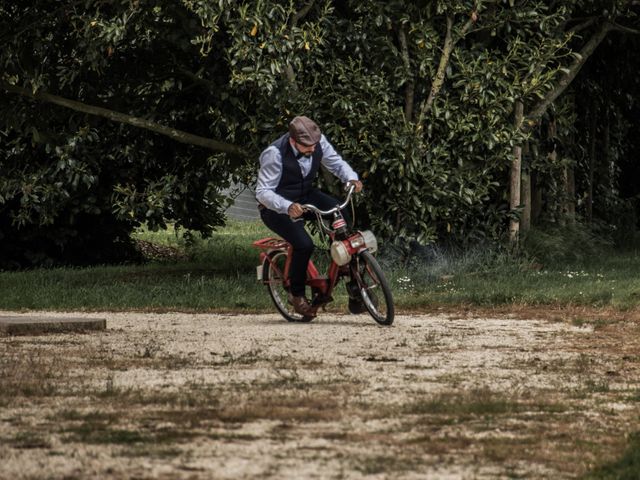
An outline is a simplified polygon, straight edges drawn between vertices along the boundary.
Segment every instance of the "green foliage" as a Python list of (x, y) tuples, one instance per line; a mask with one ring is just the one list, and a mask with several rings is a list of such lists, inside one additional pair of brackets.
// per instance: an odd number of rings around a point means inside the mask
[[(12, 95), (7, 95), (0, 103), (2, 114), (3, 147), (0, 151), (0, 169), (4, 173), (0, 183), (0, 268), (11, 268), (33, 264), (68, 263), (99, 263), (136, 259), (128, 234), (142, 222), (152, 229), (165, 228), (167, 221), (208, 234), (223, 222), (224, 198), (220, 192), (229, 182), (228, 162), (207, 152), (153, 134)], [(2, 80), (26, 87), (33, 91), (46, 90), (91, 104), (168, 119), (176, 126), (196, 132), (202, 111), (197, 92), (184, 86), (185, 72), (199, 58), (189, 36), (183, 33), (195, 25), (194, 19), (184, 18), (182, 6), (166, 11), (159, 4), (142, 6), (136, 3), (87, 2), (83, 5), (42, 1), (23, 9), (16, 5), (3, 7), (7, 43), (1, 58), (3, 69)], [(187, 65), (173, 60), (184, 54)]]
[[(39, 0), (26, 6), (14, 3), (0, 6), (3, 49), (0, 53), (0, 85), (50, 93), (242, 147), (248, 156), (241, 162), (154, 133), (32, 99), (14, 92), (0, 97), (0, 170), (4, 173), (0, 182), (0, 268), (50, 262), (90, 262), (115, 260), (103, 252), (127, 252), (123, 243), (133, 229), (145, 223), (150, 229), (166, 228), (167, 222), (208, 235), (224, 222), (225, 199), (221, 193), (232, 179), (254, 180), (259, 151), (284, 131), (291, 116), (303, 113), (316, 119), (334, 145), (365, 179), (364, 205), (374, 229), (385, 238), (428, 244), (435, 241), (467, 243), (501, 238), (509, 219), (507, 178), (514, 146), (527, 142), (540, 151), (550, 135), (527, 122), (524, 129), (513, 124), (514, 102), (523, 102), (528, 113), (566, 82), (584, 44), (604, 21), (638, 25), (637, 14), (620, 3), (583, 0), (575, 2), (479, 2), (464, 0), (449, 2), (269, 0), (254, 2), (184, 0), (180, 2), (93, 0), (73, 3)], [(541, 154), (527, 161), (550, 188), (549, 215), (553, 217), (564, 199), (557, 179), (565, 166), (579, 166), (584, 157), (573, 119), (584, 115), (578, 93), (552, 102), (560, 127), (558, 136), (568, 147), (560, 158)], [(629, 114), (619, 106), (610, 130), (613, 166), (624, 157)], [(595, 213), (603, 219), (618, 200), (615, 173), (602, 181)], [(598, 69), (593, 73), (601, 90), (611, 74)], [(583, 198), (586, 185), (580, 176), (578, 198)], [(616, 95), (631, 88), (630, 83), (619, 83)]]

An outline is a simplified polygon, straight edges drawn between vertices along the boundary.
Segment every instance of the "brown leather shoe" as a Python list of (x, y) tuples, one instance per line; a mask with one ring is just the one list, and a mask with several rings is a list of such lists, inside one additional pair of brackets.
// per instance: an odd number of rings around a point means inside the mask
[(303, 296), (297, 296), (289, 295), (289, 301), (293, 307), (296, 313), (304, 316), (313, 317), (317, 316), (317, 309), (311, 306), (307, 299)]

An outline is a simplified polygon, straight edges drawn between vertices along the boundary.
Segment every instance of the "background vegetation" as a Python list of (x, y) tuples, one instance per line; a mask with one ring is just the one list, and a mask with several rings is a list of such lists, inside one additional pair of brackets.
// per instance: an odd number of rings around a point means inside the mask
[(103, 263), (136, 258), (130, 235), (141, 224), (155, 230), (173, 222), (180, 231), (208, 234), (224, 223), (225, 188), (232, 179), (254, 180), (258, 152), (286, 128), (287, 121), (297, 113), (316, 118), (335, 145), (363, 176), (367, 185), (361, 215), (379, 234), (402, 245), (467, 244), (504, 238), (510, 220), (512, 240), (533, 225), (562, 227), (578, 220), (597, 227), (602, 235), (619, 244), (634, 243), (638, 212), (637, 164), (638, 141), (633, 129), (638, 120), (638, 8), (635, 1), (436, 1), (264, 0), (255, 2), (215, 1), (94, 0), (66, 2), (39, 0), (31, 3), (5, 2), (0, 7), (0, 90), (0, 269), (40, 265)]
[[(164, 312), (171, 311), (215, 312), (274, 312), (273, 307), (264, 285), (257, 281), (255, 275), (259, 252), (251, 247), (251, 241), (271, 234), (261, 223), (232, 222), (206, 240), (194, 239), (187, 242), (173, 232), (140, 232), (133, 234), (137, 242), (142, 242), (144, 255), (151, 261), (143, 265), (37, 269), (18, 272), (0, 272), (0, 309), (11, 310), (108, 311), (131, 310)], [(593, 254), (591, 243), (579, 244), (583, 237), (573, 232), (560, 242), (575, 247), (561, 259), (555, 254), (544, 264), (514, 255), (507, 249), (480, 245), (456, 254), (447, 249), (433, 247), (405, 259), (395, 248), (386, 247), (379, 258), (390, 281), (398, 311), (416, 311), (459, 310), (467, 307), (525, 309), (533, 307), (539, 316), (560, 308), (564, 315), (591, 322), (603, 312), (607, 320), (636, 308), (640, 303), (640, 280), (637, 275), (640, 264), (640, 256), (637, 251), (616, 252), (602, 249)], [(339, 284), (328, 310), (339, 313), (347, 313), (347, 297), (344, 285)], [(313, 259), (320, 268), (329, 262), (328, 252), (318, 248)], [(553, 235), (553, 244), (559, 243), (559, 237)]]

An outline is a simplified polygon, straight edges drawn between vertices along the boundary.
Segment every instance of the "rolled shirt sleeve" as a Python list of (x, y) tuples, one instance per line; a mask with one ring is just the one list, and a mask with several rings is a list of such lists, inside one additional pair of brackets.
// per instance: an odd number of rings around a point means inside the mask
[(282, 214), (287, 214), (290, 206), (292, 202), (277, 194), (275, 191), (280, 181), (282, 173), (282, 164), (281, 155), (278, 149), (273, 145), (264, 150), (260, 157), (260, 167), (256, 187), (256, 199), (267, 208)]

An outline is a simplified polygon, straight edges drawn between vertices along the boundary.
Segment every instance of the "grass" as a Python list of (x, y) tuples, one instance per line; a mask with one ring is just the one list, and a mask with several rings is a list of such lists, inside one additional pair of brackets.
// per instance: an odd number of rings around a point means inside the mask
[[(636, 252), (616, 252), (586, 261), (570, 263), (559, 263), (543, 266), (506, 258), (479, 258), (474, 262), (464, 258), (449, 260), (443, 268), (436, 259), (433, 263), (413, 265), (403, 270), (393, 270), (391, 275), (397, 290), (396, 296), (398, 303), (406, 308), (420, 308), (425, 305), (439, 304), (450, 305), (460, 304), (482, 306), (497, 306), (513, 304), (530, 305), (609, 307), (625, 310), (637, 307), (640, 301), (640, 278), (636, 275), (640, 264), (640, 255)], [(474, 257), (474, 252), (468, 252), (468, 256)]]
[(152, 262), (146, 265), (102, 266), (87, 268), (70, 268), (40, 269), (18, 272), (0, 272), (0, 308), (15, 310), (33, 309), (54, 310), (190, 310), (199, 311), (222, 310), (266, 310), (269, 305), (269, 300), (262, 287), (255, 279), (255, 267), (258, 263), (258, 252), (251, 247), (251, 241), (270, 234), (265, 228), (255, 224), (236, 223), (214, 235), (211, 239), (198, 241), (193, 245), (187, 246), (170, 232), (145, 232), (138, 235), (141, 239), (185, 250), (190, 258), (184, 261)]
[(585, 476), (585, 480), (634, 480), (640, 477), (640, 433), (636, 433), (630, 436), (627, 449), (619, 459), (603, 465), (597, 468)]
[(403, 413), (413, 415), (438, 415), (464, 417), (475, 415), (480, 416), (486, 416), (497, 415), (516, 412), (521, 408), (519, 404), (511, 399), (487, 390), (474, 390), (461, 395), (455, 392), (450, 392), (442, 393), (433, 398), (420, 399), (403, 407)]
[[(212, 238), (187, 244), (171, 232), (139, 232), (136, 237), (152, 244), (167, 246), (181, 254), (141, 265), (101, 266), (89, 268), (38, 269), (19, 272), (0, 272), (0, 309), (15, 310), (101, 310), (273, 312), (273, 308), (264, 287), (254, 277), (260, 253), (250, 245), (254, 240), (272, 234), (261, 223), (231, 222), (228, 226), (215, 233)], [(571, 263), (534, 264), (488, 250), (472, 249), (459, 255), (435, 251), (428, 257), (400, 263), (393, 256), (381, 254), (379, 258), (392, 286), (396, 305), (399, 310), (425, 310), (437, 307), (467, 305), (485, 307), (497, 307), (507, 305), (595, 307), (612, 307), (619, 310), (635, 309), (640, 304), (640, 254), (635, 251), (611, 253)], [(346, 310), (346, 296), (343, 285), (338, 285), (335, 302), (329, 309)], [(327, 264), (325, 254), (317, 251), (316, 263)]]

